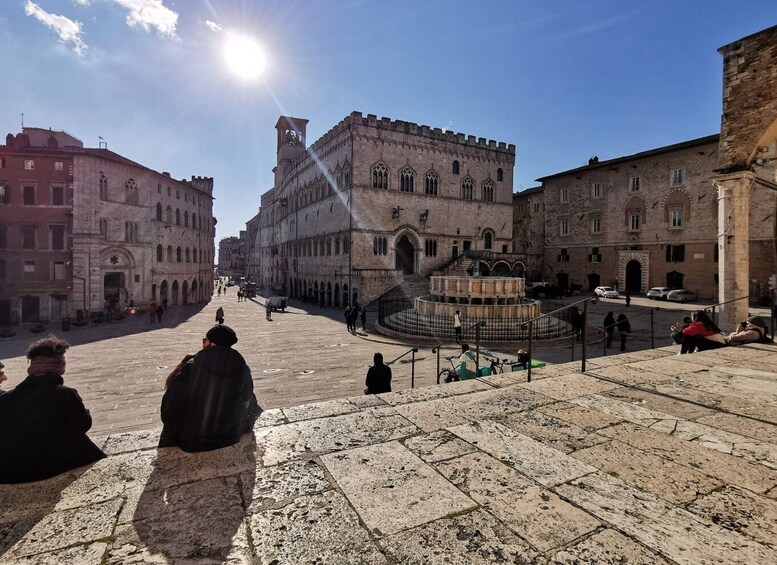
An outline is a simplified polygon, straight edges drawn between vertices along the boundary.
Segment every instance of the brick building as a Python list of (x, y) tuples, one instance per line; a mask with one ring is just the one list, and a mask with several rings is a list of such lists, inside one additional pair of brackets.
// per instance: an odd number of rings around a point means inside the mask
[[(684, 287), (695, 291), (704, 299), (716, 299), (718, 275), (718, 195), (714, 180), (718, 163), (719, 135), (705, 137), (605, 161), (592, 158), (587, 165), (541, 178), (545, 209), (545, 227), (544, 278), (563, 287), (578, 283), (588, 291), (600, 285), (608, 285), (635, 293), (644, 293), (652, 286)], [(774, 272), (775, 194), (769, 185), (774, 181), (774, 170), (763, 170), (752, 191), (753, 204), (750, 212), (751, 294), (757, 297), (766, 291), (770, 274)]]
[(274, 187), (262, 197), (260, 226), (258, 234), (260, 253), (260, 285), (274, 292), (283, 292), (337, 306), (350, 301), (369, 302), (404, 280), (423, 277), (447, 265), (465, 251), (480, 250), (495, 253), (510, 252), (512, 244), (512, 189), (515, 146), (407, 122), (353, 112), (308, 148), (305, 144), (307, 120), (282, 116), (277, 123), (277, 158)]
[(166, 298), (172, 305), (205, 300), (211, 295), (214, 221), (212, 214), (212, 178), (192, 177), (191, 181), (176, 181), (166, 173), (158, 173), (106, 149), (84, 148), (82, 142), (66, 133), (37, 128), (24, 128), (21, 134), (7, 136), (5, 145), (0, 146), (0, 250), (0, 325), (60, 319), (81, 312), (102, 310), (106, 303), (139, 305)]
[(543, 188), (540, 186), (527, 189), (513, 195), (513, 242), (512, 251), (520, 257), (525, 264), (525, 277), (531, 281), (542, 281), (544, 276), (545, 230), (545, 205)]

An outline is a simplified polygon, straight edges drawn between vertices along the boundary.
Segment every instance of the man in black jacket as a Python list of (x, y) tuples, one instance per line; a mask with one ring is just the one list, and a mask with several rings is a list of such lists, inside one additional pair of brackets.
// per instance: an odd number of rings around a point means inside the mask
[(67, 342), (51, 335), (32, 344), (27, 351), (27, 357), (30, 361), (27, 378), (14, 389), (0, 396), (0, 483), (16, 483), (43, 480), (81, 466), (88, 465), (106, 456), (86, 435), (92, 424), (92, 419), (76, 390), (63, 386), (63, 376), (66, 366), (64, 354), (69, 347)]
[(242, 435), (250, 431), (257, 416), (261, 412), (253, 392), (253, 383), (250, 370), (241, 354), (230, 347), (239, 341), (234, 331), (226, 325), (218, 324), (208, 331), (203, 341), (203, 349), (193, 356), (187, 356), (176, 371), (170, 377), (162, 400), (161, 415), (164, 426), (158, 447), (178, 446), (185, 451), (193, 452), (213, 450), (237, 443)]
[(383, 357), (381, 353), (374, 353), (374, 364), (368, 370), (366, 378), (366, 387), (365, 394), (375, 394), (391, 392), (391, 384), (392, 374), (391, 370), (383, 361)]

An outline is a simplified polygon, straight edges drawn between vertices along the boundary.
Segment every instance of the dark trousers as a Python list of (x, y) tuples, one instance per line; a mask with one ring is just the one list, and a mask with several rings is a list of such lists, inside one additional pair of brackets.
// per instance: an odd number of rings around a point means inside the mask
[(606, 346), (608, 349), (611, 345), (612, 340), (614, 335), (614, 329), (607, 329), (609, 330), (605, 330), (606, 334)]
[(626, 349), (626, 341), (628, 336), (628, 332), (619, 332), (621, 344), (620, 347), (620, 351), (625, 351)]
[(726, 346), (726, 344), (710, 340), (703, 336), (691, 336), (685, 335), (681, 347), (681, 354), (691, 353), (695, 351), (703, 351), (721, 348)]

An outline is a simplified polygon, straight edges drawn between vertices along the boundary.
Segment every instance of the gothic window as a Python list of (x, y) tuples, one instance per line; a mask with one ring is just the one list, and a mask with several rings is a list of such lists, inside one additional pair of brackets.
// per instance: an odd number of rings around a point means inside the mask
[(177, 208), (175, 212), (175, 219), (176, 225), (181, 225), (181, 218), (180, 209)]
[(351, 173), (350, 166), (347, 161), (343, 169), (343, 178), (342, 189), (347, 189), (350, 187), (351, 177)]
[(187, 247), (185, 250), (185, 261), (186, 263), (190, 263), (191, 261), (190, 249)]
[(176, 262), (180, 263), (181, 261), (182, 263), (182, 250), (180, 246), (176, 248)]
[(184, 227), (189, 227), (189, 218), (188, 211), (185, 211), (184, 214)]
[(490, 180), (486, 180), (482, 185), (482, 200), (486, 202), (494, 202), (494, 191), (495, 187), (494, 183)]
[(498, 167), (496, 175), (496, 180), (501, 182), (501, 181), (505, 180), (503, 178), (503, 169)]
[(429, 171), (425, 176), (424, 183), (424, 191), (426, 195), (431, 195), (435, 196), (438, 194), (439, 178), (437, 174), (433, 171)]
[(488, 231), (486, 231), (484, 235), (484, 249), (489, 250), (491, 250), (493, 245), (493, 236), (492, 232)]
[(197, 228), (197, 215), (193, 213), (192, 216), (191, 221), (192, 219), (192, 228), (195, 229)]
[(335, 239), (335, 254), (338, 255), (340, 254), (340, 245), (341, 241), (339, 237)]
[(345, 255), (349, 254), (349, 241), (348, 236), (347, 236), (343, 238), (342, 248), (343, 252)]
[(130, 178), (126, 181), (125, 186), (125, 202), (129, 204), (138, 204), (138, 188), (135, 180)]
[(408, 167), (404, 167), (400, 172), (400, 191), (405, 192), (414, 192), (414, 173), (412, 169)]
[(473, 180), (468, 177), (461, 181), (461, 198), (467, 200), (472, 200), (474, 195), (473, 184)]
[(454, 160), (452, 166), (452, 174), (456, 175), (460, 174), (460, 165), (458, 160)]
[(108, 200), (108, 182), (103, 172), (100, 172), (99, 184), (100, 200)]
[(161, 203), (157, 203), (156, 206), (156, 220), (158, 221), (162, 221), (163, 217), (162, 207)]
[(168, 262), (173, 262), (173, 251), (172, 246), (168, 246), (167, 249), (167, 254), (166, 252)]
[(379, 189), (388, 189), (389, 182), (388, 177), (388, 169), (384, 164), (380, 163), (373, 167), (372, 172), (372, 187)]
[(164, 251), (162, 245), (158, 245), (156, 251), (156, 256), (157, 262), (162, 262), (163, 260)]

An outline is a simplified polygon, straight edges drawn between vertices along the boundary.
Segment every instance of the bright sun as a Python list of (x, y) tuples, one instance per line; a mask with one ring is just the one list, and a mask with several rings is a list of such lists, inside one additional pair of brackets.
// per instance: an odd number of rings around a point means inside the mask
[(238, 76), (243, 79), (249, 80), (258, 78), (262, 73), (266, 65), (266, 57), (264, 52), (260, 45), (252, 39), (246, 36), (235, 34), (229, 34), (226, 38), (223, 50), (225, 60), (229, 68)]

